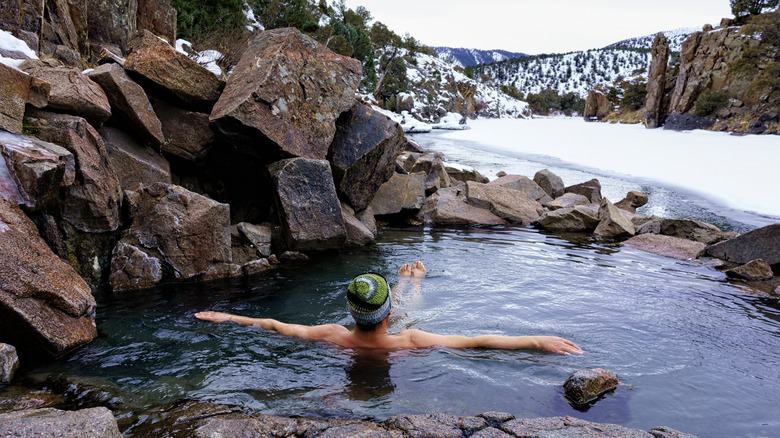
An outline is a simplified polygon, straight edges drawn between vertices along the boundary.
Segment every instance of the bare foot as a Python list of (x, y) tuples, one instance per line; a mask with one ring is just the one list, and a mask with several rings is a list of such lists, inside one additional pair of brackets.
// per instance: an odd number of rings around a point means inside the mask
[(413, 274), (412, 269), (412, 265), (408, 264), (405, 264), (401, 266), (402, 267), (398, 270), (398, 274), (404, 276), (412, 276)]
[(226, 313), (209, 311), (200, 312), (195, 314), (195, 318), (207, 321), (214, 322), (224, 322), (230, 320), (231, 315)]
[(422, 262), (420, 261), (416, 261), (412, 264), (411, 271), (411, 275), (414, 277), (424, 277), (427, 275), (427, 271)]

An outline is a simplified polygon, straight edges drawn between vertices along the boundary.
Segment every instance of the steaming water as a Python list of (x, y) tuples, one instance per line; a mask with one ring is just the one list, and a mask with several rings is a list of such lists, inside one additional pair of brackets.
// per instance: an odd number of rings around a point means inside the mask
[[(175, 285), (147, 291), (98, 297), (100, 338), (67, 359), (32, 373), (72, 376), (118, 390), (127, 412), (186, 398), (237, 405), (262, 413), (385, 419), (393, 415), (441, 412), (457, 415), (472, 415), (489, 411), (506, 411), (520, 417), (568, 415), (644, 429), (662, 425), (706, 437), (780, 436), (777, 371), (780, 367), (780, 306), (777, 299), (757, 296), (707, 266), (707, 260), (682, 262), (580, 237), (553, 236), (530, 228), (439, 230), (416, 228), (385, 230), (375, 246), (316, 257), (308, 264), (250, 280), (204, 285)], [(385, 273), (392, 284), (398, 266), (417, 259), (423, 260), (430, 271), (418, 290), (408, 288), (404, 304), (394, 307), (394, 331), (409, 327), (447, 334), (559, 335), (577, 342), (586, 353), (572, 358), (540, 352), (437, 349), (369, 355), (230, 324), (212, 324), (193, 319), (194, 312), (209, 309), (305, 324), (350, 323), (343, 292), (351, 277), (367, 270)], [(598, 175), (606, 189), (621, 193), (636, 188), (651, 192), (653, 212), (679, 211), (735, 229), (751, 229), (741, 218), (713, 211), (670, 189)], [(624, 384), (586, 411), (575, 410), (565, 400), (561, 385), (573, 371), (587, 367), (603, 367), (618, 375)], [(543, 168), (533, 161), (484, 153), (480, 166), (491, 167), (494, 159), (510, 172), (514, 166)], [(449, 156), (459, 150), (436, 135), (420, 138), (430, 148), (442, 147)], [(594, 175), (559, 166), (555, 172), (574, 172), (580, 181)], [(479, 154), (467, 151), (463, 155), (473, 162)]]

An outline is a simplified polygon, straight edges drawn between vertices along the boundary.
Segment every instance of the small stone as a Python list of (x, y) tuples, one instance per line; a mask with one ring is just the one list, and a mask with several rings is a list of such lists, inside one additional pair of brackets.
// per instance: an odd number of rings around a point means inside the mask
[(616, 388), (619, 383), (618, 378), (608, 371), (601, 368), (589, 368), (576, 371), (570, 376), (563, 385), (567, 397), (575, 403), (582, 406), (595, 400), (601, 395)]

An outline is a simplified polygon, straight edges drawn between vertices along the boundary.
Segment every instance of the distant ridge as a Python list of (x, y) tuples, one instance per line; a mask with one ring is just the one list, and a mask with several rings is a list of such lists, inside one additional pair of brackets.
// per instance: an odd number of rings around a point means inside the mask
[(448, 59), (453, 63), (462, 67), (471, 66), (495, 62), (526, 56), (528, 55), (524, 53), (505, 51), (507, 50), (486, 50), (445, 47), (442, 46), (438, 47), (432, 47), (439, 55), (443, 59)]
[[(652, 34), (644, 36), (632, 38), (620, 41), (605, 47), (607, 49), (651, 49), (656, 34)], [(693, 33), (699, 30), (694, 28), (681, 28), (663, 32), (669, 42), (671, 52), (680, 52), (681, 50), (682, 42), (686, 39)]]

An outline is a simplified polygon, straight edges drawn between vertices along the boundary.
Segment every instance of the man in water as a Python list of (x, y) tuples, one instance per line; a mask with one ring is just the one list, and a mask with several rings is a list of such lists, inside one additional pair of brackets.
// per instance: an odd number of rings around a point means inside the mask
[[(415, 329), (404, 330), (397, 334), (388, 334), (387, 329), (392, 304), (391, 291), (386, 280), (380, 274), (366, 273), (355, 277), (348, 287), (347, 300), (351, 314), (356, 323), (355, 328), (351, 330), (337, 324), (310, 326), (284, 323), (270, 318), (255, 318), (210, 311), (196, 313), (195, 318), (213, 322), (223, 322), (230, 321), (246, 326), (256, 326), (288, 336), (310, 339), (328, 341), (347, 348), (390, 349), (411, 349), (435, 347), (511, 349), (535, 349), (568, 355), (583, 353), (576, 344), (563, 338), (547, 336), (514, 336), (484, 335), (471, 337), (454, 335), (439, 335)], [(417, 261), (410, 265), (406, 264), (399, 269), (398, 274), (404, 277), (420, 278), (428, 274), (422, 262)]]

